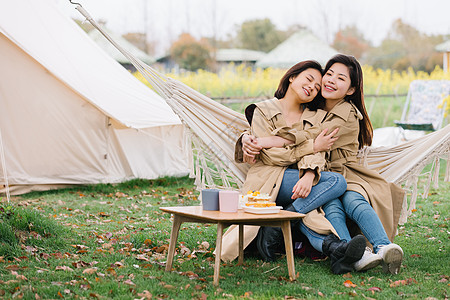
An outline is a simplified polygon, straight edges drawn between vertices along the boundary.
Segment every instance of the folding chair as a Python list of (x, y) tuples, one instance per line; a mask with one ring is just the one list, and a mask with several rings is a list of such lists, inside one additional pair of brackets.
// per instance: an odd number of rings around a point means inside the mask
[(410, 85), (406, 101), (400, 121), (393, 121), (396, 125), (406, 130), (434, 131), (439, 129), (443, 126), (444, 115), (446, 107), (442, 100), (449, 96), (450, 90), (450, 80), (414, 80)]

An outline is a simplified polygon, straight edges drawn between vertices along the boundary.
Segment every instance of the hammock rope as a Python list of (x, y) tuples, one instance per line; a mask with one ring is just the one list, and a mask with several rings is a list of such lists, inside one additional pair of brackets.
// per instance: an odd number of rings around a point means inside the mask
[[(249, 165), (234, 163), (234, 145), (240, 134), (249, 126), (243, 115), (228, 108), (180, 82), (165, 76), (139, 60), (118, 44), (96, 22), (82, 6), (78, 4), (76, 8), (90, 23), (128, 59), (156, 91), (167, 103), (179, 117), (186, 128), (186, 145), (189, 153), (191, 176), (195, 178), (196, 189), (211, 188), (238, 189), (242, 186)], [(450, 177), (450, 124), (442, 129), (415, 140), (391, 147), (367, 147), (361, 150), (358, 155), (361, 164), (376, 170), (388, 181), (403, 185), (405, 189), (411, 193), (409, 204), (406, 194), (404, 200), (399, 224), (404, 224), (414, 208), (418, 194), (417, 187), (419, 177), (424, 169), (429, 163), (434, 162), (428, 175), (430, 180), (425, 185), (425, 191), (422, 196), (426, 198), (431, 181), (437, 183), (440, 165), (439, 160), (443, 159), (447, 160), (447, 168), (444, 179), (448, 181)]]

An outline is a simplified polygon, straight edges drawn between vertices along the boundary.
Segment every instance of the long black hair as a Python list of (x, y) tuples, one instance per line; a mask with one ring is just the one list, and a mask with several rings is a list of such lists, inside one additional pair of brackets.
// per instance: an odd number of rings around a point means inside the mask
[[(291, 78), (294, 78), (307, 69), (315, 69), (319, 71), (322, 76), (323, 74), (323, 70), (321, 65), (317, 61), (313, 60), (307, 60), (298, 63), (291, 67), (284, 75), (281, 79), (279, 83), (278, 87), (273, 96), (278, 99), (282, 99), (285, 95), (289, 87)], [(315, 107), (319, 108), (323, 107), (324, 103), (323, 97), (322, 97), (320, 91), (315, 98), (311, 102), (304, 104), (309, 108)]]
[(337, 54), (328, 61), (325, 68), (324, 72), (326, 73), (331, 67), (335, 63), (339, 63), (343, 64), (348, 67), (350, 75), (351, 82), (351, 86), (355, 89), (354, 93), (345, 97), (345, 100), (352, 102), (356, 106), (363, 116), (363, 119), (359, 121), (360, 128), (358, 137), (359, 145), (359, 149), (363, 148), (365, 145), (369, 146), (372, 144), (373, 132), (373, 127), (370, 120), (364, 104), (363, 85), (363, 76), (362, 69), (359, 63), (355, 57), (347, 55), (341, 54)]

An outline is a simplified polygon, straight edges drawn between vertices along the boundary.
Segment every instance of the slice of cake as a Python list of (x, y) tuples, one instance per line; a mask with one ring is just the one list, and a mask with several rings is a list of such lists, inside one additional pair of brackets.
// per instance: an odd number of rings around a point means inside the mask
[(249, 191), (246, 196), (247, 196), (247, 201), (245, 204), (246, 206), (259, 207), (269, 207), (276, 206), (275, 202), (271, 202), (271, 197), (269, 194), (265, 193), (262, 194), (258, 191)]

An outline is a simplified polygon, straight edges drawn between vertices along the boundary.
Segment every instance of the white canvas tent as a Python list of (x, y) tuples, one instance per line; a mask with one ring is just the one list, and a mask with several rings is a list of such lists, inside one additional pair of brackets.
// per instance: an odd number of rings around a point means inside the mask
[[(118, 182), (134, 178), (152, 179), (163, 176), (184, 175), (188, 173), (187, 157), (183, 140), (184, 128), (180, 121), (163, 99), (140, 82), (99, 48), (73, 21), (62, 15), (51, 1), (15, 0), (0, 0), (0, 127), (5, 161), (0, 163), (7, 168), (6, 174), (12, 193), (20, 193), (58, 185)], [(5, 174), (0, 167), (0, 185), (5, 183)]]

